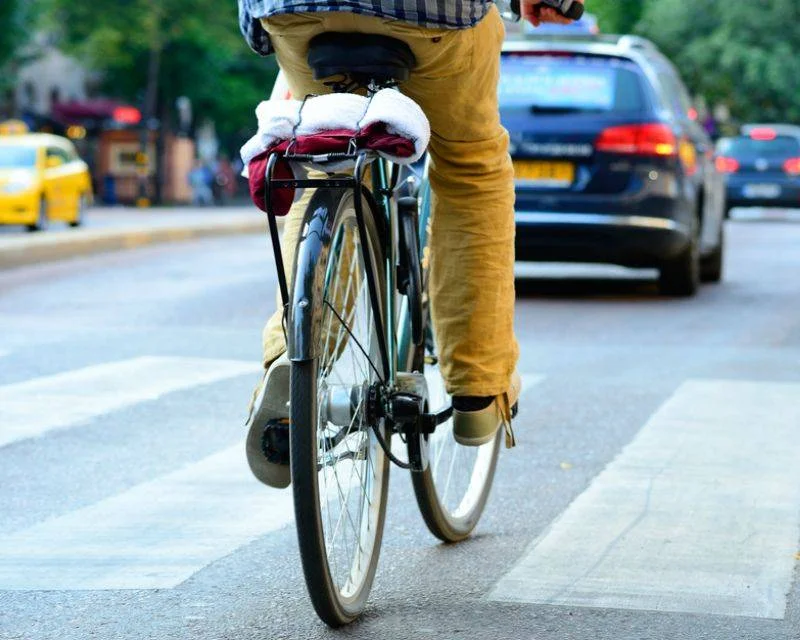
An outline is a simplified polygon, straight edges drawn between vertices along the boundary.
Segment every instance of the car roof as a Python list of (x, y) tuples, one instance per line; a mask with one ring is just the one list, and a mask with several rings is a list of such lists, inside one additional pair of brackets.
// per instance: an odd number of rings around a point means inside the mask
[(72, 148), (72, 143), (67, 139), (57, 135), (41, 133), (29, 133), (31, 134), (5, 135), (0, 136), (0, 145), (9, 146), (21, 146), (34, 147), (55, 146), (69, 150)]
[[(502, 50), (505, 53), (558, 51), (579, 54), (626, 59), (635, 63), (648, 73), (659, 70), (666, 71), (675, 77), (682, 83), (682, 79), (674, 66), (651, 41), (637, 36), (605, 34), (590, 35), (580, 34), (571, 36), (535, 36), (511, 37), (505, 41)], [(657, 82), (657, 77), (651, 77), (652, 81)]]

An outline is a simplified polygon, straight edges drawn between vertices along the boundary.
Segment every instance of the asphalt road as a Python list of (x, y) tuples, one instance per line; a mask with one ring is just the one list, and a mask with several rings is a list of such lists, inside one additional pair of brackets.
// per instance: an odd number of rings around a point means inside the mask
[(493, 495), (474, 539), (452, 547), (439, 544), (424, 529), (405, 473), (394, 470), (382, 558), (368, 611), (362, 621), (336, 633), (315, 619), (302, 580), (288, 493), (264, 488), (247, 475), (241, 447), (246, 404), (258, 374), (260, 327), (273, 302), (275, 284), (265, 237), (245, 236), (158, 246), (0, 273), (0, 639), (98, 639), (461, 638), (560, 640), (740, 639), (787, 640), (800, 638), (800, 596), (797, 587), (800, 516), (800, 220), (750, 217), (729, 222), (727, 272), (724, 284), (705, 287), (695, 300), (661, 299), (647, 274), (569, 267), (520, 268), (530, 277), (518, 282), (517, 326), (522, 348), (521, 369), (528, 377), (516, 426), (519, 447), (503, 452)]

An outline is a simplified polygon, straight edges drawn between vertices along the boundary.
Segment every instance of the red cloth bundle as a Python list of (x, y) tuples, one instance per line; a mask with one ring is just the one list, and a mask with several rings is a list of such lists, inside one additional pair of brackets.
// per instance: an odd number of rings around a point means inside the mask
[[(312, 135), (298, 136), (293, 143), (287, 140), (282, 141), (255, 157), (248, 165), (249, 175), (249, 188), (251, 199), (258, 208), (266, 212), (267, 208), (265, 187), (267, 166), (270, 154), (278, 152), (285, 152), (291, 144), (291, 154), (320, 155), (330, 153), (347, 153), (350, 149), (351, 140), (355, 139), (358, 149), (380, 152), (399, 158), (410, 158), (415, 152), (414, 142), (404, 137), (387, 132), (385, 123), (377, 122), (358, 132), (343, 129), (320, 132)], [(295, 188), (272, 188), (272, 211), (280, 217), (287, 214), (295, 197)], [(277, 161), (273, 174), (274, 179), (290, 180), (295, 178), (295, 169), (290, 158), (281, 158)]]

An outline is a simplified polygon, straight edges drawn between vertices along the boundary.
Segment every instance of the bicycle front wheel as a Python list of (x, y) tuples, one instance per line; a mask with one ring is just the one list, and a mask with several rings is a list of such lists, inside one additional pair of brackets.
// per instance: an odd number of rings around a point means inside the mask
[[(502, 428), (493, 440), (479, 447), (467, 447), (456, 442), (452, 434), (452, 418), (439, 426), (428, 438), (429, 466), (423, 473), (412, 472), (412, 481), (421, 515), (431, 533), (444, 542), (458, 542), (468, 537), (476, 526), (484, 510), (492, 485), (503, 434)], [(424, 373), (428, 388), (428, 400), (431, 411), (435, 413), (444, 409), (451, 403), (438, 367), (436, 349), (432, 331), (429, 325), (425, 349)]]
[(306, 238), (314, 234), (318, 250), (313, 259), (301, 261), (302, 245), (298, 250), (296, 282), (314, 287), (308, 339), (313, 341), (313, 359), (291, 363), (291, 471), (299, 546), (307, 585), (315, 611), (329, 626), (339, 626), (354, 620), (364, 609), (376, 569), (381, 544), (388, 484), (389, 464), (375, 431), (389, 443), (387, 428), (370, 408), (381, 370), (378, 337), (371, 304), (362, 248), (372, 264), (381, 310), (385, 299), (382, 247), (370, 203), (364, 198), (365, 247), (359, 235), (352, 191), (321, 191), (314, 195), (306, 219)]

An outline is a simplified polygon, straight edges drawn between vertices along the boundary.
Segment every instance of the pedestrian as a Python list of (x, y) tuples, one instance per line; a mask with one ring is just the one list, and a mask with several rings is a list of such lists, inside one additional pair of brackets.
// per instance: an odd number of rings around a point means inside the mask
[(213, 195), (211, 186), (213, 178), (209, 169), (201, 159), (197, 159), (194, 166), (188, 175), (188, 182), (192, 192), (192, 204), (198, 206), (213, 205)]
[[(301, 5), (287, 0), (239, 0), (240, 27), (252, 49), (263, 56), (275, 54), (294, 97), (330, 93), (330, 87), (314, 79), (307, 60), (309, 40), (324, 32), (350, 32), (388, 36), (407, 43), (415, 56), (416, 67), (399, 89), (419, 104), (430, 122), (430, 182), (434, 195), (430, 241), (433, 326), (439, 350), (439, 363), (448, 393), (452, 395), (454, 436), (461, 445), (477, 446), (492, 440), (503, 425), (510, 427), (510, 410), (519, 397), (521, 382), (516, 367), (519, 351), (514, 334), (514, 173), (508, 150), (509, 136), (500, 123), (498, 101), (498, 77), (504, 26), (497, 7), (489, 0), (442, 2), (438, 0), (309, 0)], [(248, 423), (247, 455), (251, 470), (260, 481), (275, 487), (287, 487), (290, 481), (288, 460), (268, 458), (263, 444), (267, 439), (287, 437), (286, 430), (272, 429), (278, 421), (288, 418), (289, 378), (281, 311), (277, 311), (268, 322), (263, 335), (265, 376), (254, 396)], [(288, 272), (311, 191), (294, 204), (283, 227)], [(520, 0), (521, 14), (536, 27), (543, 22), (567, 24), (572, 22), (538, 0)]]
[(223, 153), (216, 164), (215, 169), (216, 200), (220, 205), (234, 197), (236, 190), (236, 176), (232, 164), (227, 155)]

